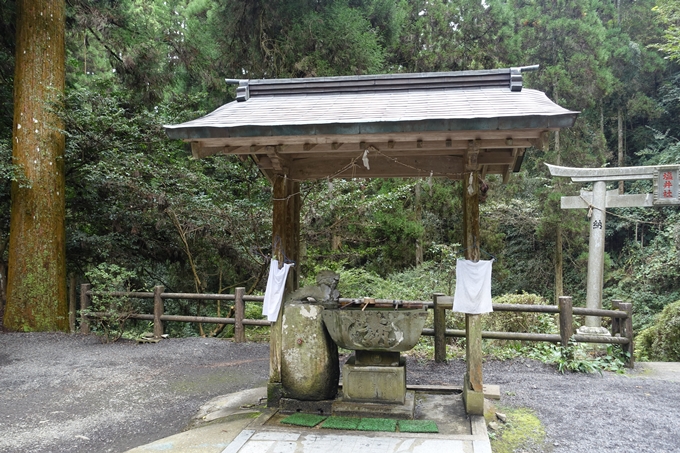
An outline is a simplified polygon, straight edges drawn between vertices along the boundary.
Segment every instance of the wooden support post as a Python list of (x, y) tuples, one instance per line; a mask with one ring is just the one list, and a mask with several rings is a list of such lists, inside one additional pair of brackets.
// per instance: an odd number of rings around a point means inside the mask
[(628, 357), (625, 366), (629, 368), (634, 368), (634, 344), (633, 339), (632, 314), (632, 303), (625, 303), (621, 302), (619, 305), (619, 308), (627, 313), (627, 317), (621, 321), (621, 336), (627, 338), (630, 342), (625, 346), (624, 350), (628, 355)]
[(438, 298), (444, 294), (439, 293), (433, 294), (434, 310), (434, 359), (436, 363), (442, 363), (446, 361), (446, 319), (445, 308), (438, 304)]
[(88, 322), (86, 318), (83, 314), (90, 306), (90, 298), (88, 294), (91, 288), (91, 284), (81, 284), (80, 299), (80, 311), (81, 315), (80, 326), (80, 333), (85, 334), (90, 333), (90, 327)]
[(163, 324), (161, 318), (164, 313), (164, 305), (163, 300), (161, 295), (164, 291), (164, 286), (159, 285), (154, 287), (154, 333), (154, 339), (160, 339), (163, 334)]
[[(467, 260), (478, 261), (481, 255), (480, 242), (479, 193), (479, 182), (478, 161), (479, 145), (477, 141), (471, 141), (464, 157), (465, 167), (462, 184), (463, 195), (463, 245), (465, 249), (465, 256)], [(482, 356), (482, 325), (481, 314), (466, 314), (466, 364), (467, 370), (464, 385), (464, 397), (467, 414), (483, 415), (484, 406), (483, 389)]]
[[(300, 211), (301, 207), (300, 188), (300, 183), (290, 180), (282, 175), (276, 175), (273, 182), (273, 217), (272, 236), (273, 244), (272, 255), (279, 260), (281, 266), (285, 257), (297, 263), (299, 258)], [(270, 333), (270, 367), (268, 391), (268, 406), (278, 406), (281, 394), (282, 316), (283, 318), (284, 305), (282, 304), (278, 316), (277, 321), (272, 323)], [(284, 295), (297, 289), (299, 281), (299, 269), (296, 265), (289, 272)]]
[(75, 326), (76, 320), (76, 278), (74, 273), (69, 274), (69, 331), (73, 334), (76, 330)]
[(480, 315), (466, 315), (466, 351), (467, 373), (469, 380), (469, 388), (476, 392), (483, 392), (482, 353), (482, 332)]
[[(611, 332), (612, 336), (616, 336), (617, 334), (621, 334), (621, 319), (619, 318), (612, 318), (611, 321)], [(622, 302), (622, 300), (618, 300), (614, 299), (616, 300), (612, 300), (612, 309), (615, 310), (620, 310), (620, 305)]]
[(238, 287), (235, 289), (235, 293), (234, 312), (235, 312), (234, 337), (235, 342), (241, 343), (246, 341), (245, 332), (243, 321), (245, 309), (245, 306), (243, 297), (245, 293), (245, 287)]
[(567, 347), (573, 334), (573, 305), (572, 298), (567, 296), (559, 296), (559, 322), (561, 342), (562, 347)]

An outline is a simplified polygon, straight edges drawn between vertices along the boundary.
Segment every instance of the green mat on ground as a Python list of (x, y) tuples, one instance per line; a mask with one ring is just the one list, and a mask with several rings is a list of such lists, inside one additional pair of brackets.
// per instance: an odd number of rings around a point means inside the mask
[(328, 416), (323, 416), (311, 414), (300, 413), (296, 413), (282, 419), (279, 423), (294, 425), (298, 426), (311, 427), (315, 426), (326, 419)]
[(438, 427), (434, 421), (426, 420), (400, 420), (398, 424), (400, 432), (419, 433), (438, 433)]
[(374, 418), (361, 418), (359, 423), (356, 429), (362, 431), (375, 431), (394, 432), (396, 431), (397, 421), (396, 419)]
[(356, 417), (331, 416), (327, 419), (324, 422), (321, 426), (321, 428), (333, 429), (356, 430), (359, 424), (361, 419)]

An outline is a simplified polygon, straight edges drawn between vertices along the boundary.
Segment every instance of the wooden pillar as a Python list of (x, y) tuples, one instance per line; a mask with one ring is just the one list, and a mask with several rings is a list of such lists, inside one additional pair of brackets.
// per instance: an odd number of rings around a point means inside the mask
[(559, 296), (559, 322), (561, 341), (561, 346), (566, 348), (573, 334), (573, 307), (572, 298), (567, 296)]
[[(465, 155), (465, 171), (463, 175), (463, 246), (465, 250), (465, 259), (477, 262), (480, 258), (480, 230), (479, 207), (479, 175), (477, 161), (479, 149), (477, 141), (471, 141)], [(464, 385), (464, 396), (467, 414), (483, 415), (482, 339), (481, 314), (466, 314), (466, 373)]]
[(164, 291), (165, 287), (159, 285), (154, 287), (154, 322), (153, 320), (154, 328), (154, 338), (159, 339), (162, 337), (164, 329), (163, 328), (163, 324), (161, 318), (164, 313), (164, 305), (163, 300), (161, 295)]
[[(285, 257), (297, 263), (299, 258), (300, 212), (301, 207), (300, 188), (300, 183), (290, 180), (282, 175), (276, 175), (273, 184), (273, 227), (272, 236), (273, 244), (272, 255), (282, 265)], [(281, 352), (283, 303), (277, 321), (271, 324), (270, 339), (270, 366), (268, 400), (269, 405), (277, 405), (280, 398), (281, 368)], [(298, 288), (299, 280), (299, 266), (295, 266), (290, 269), (286, 285), (286, 294), (291, 292)]]
[(81, 284), (80, 299), (80, 311), (81, 315), (80, 326), (80, 333), (85, 334), (90, 334), (90, 327), (88, 322), (85, 316), (84, 317), (84, 313), (90, 306), (90, 298), (88, 294), (86, 294), (90, 291), (91, 285), (89, 284)]
[(71, 334), (75, 333), (76, 329), (75, 327), (76, 323), (76, 275), (72, 272), (69, 276), (69, 330)]
[(632, 303), (627, 303), (621, 302), (618, 307), (629, 315), (622, 321), (620, 326), (621, 330), (621, 336), (629, 339), (629, 343), (624, 346), (624, 351), (627, 352), (628, 356), (625, 366), (629, 368), (634, 368), (634, 339), (632, 323)]
[[(621, 333), (621, 318), (611, 318), (611, 335), (614, 336)], [(613, 311), (614, 310), (620, 310), (620, 304), (624, 301), (617, 299), (611, 301)]]
[(445, 295), (441, 293), (433, 293), (434, 311), (434, 359), (436, 363), (441, 363), (446, 362), (446, 339), (445, 335), (446, 331), (446, 318), (445, 307), (439, 303), (439, 298)]
[(243, 321), (245, 308), (244, 301), (243, 297), (245, 293), (245, 287), (237, 287), (235, 290), (235, 298), (234, 307), (235, 319), (234, 338), (235, 342), (241, 343), (246, 341), (244, 326)]

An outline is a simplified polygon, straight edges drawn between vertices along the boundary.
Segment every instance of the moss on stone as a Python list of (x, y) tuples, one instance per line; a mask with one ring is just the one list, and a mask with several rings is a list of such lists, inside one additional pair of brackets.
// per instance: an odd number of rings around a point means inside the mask
[(493, 453), (510, 453), (527, 450), (532, 451), (532, 447), (539, 447), (540, 451), (551, 451), (552, 449), (545, 442), (546, 433), (544, 428), (534, 412), (526, 408), (519, 408), (517, 409), (505, 409), (507, 417), (507, 422), (501, 425), (499, 430), (490, 432), (491, 440), (491, 445)]

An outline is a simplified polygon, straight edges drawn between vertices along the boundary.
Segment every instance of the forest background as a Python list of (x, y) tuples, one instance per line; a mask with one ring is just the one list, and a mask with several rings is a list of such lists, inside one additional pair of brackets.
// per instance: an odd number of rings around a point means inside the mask
[[(589, 224), (584, 210), (560, 211), (559, 196), (577, 194), (581, 186), (549, 177), (544, 162), (580, 167), (680, 163), (680, 2), (676, 0), (427, 0), (101, 0), (68, 0), (66, 11), (66, 90), (58, 109), (65, 126), (66, 260), (72, 282), (119, 283), (130, 289), (148, 289), (159, 283), (172, 292), (229, 292), (242, 285), (251, 293), (264, 290), (271, 247), (271, 187), (252, 161), (222, 156), (193, 161), (188, 145), (167, 139), (162, 126), (193, 119), (235, 99), (235, 89), (224, 82), (228, 79), (298, 77), (485, 69), (540, 64), (539, 72), (525, 74), (525, 86), (543, 91), (558, 104), (581, 113), (574, 127), (554, 135), (543, 149), (529, 149), (522, 168), (507, 184), (489, 175), (489, 190), (481, 210), (482, 250), (495, 257), (493, 295), (536, 293), (552, 304), (557, 294), (571, 295), (578, 306), (585, 300)], [(462, 232), (459, 184), (450, 180), (425, 178), (321, 181), (303, 184), (301, 274), (310, 283), (321, 268), (340, 271), (342, 297), (365, 296), (428, 300), (435, 291), (452, 294)], [(612, 298), (633, 302), (635, 330), (650, 326), (663, 308), (680, 299), (680, 212), (675, 208), (630, 208), (613, 210), (606, 223), (605, 307)], [(12, 161), (13, 101), (16, 23), (15, 1), (0, 0), (0, 303), (6, 303), (11, 186), (25, 183), (24, 169)], [(167, 301), (165, 311), (195, 315), (196, 303)], [(648, 182), (626, 182), (626, 193), (650, 193)], [(184, 325), (182, 335), (196, 335), (195, 326)], [(202, 314), (215, 310), (205, 305)]]

